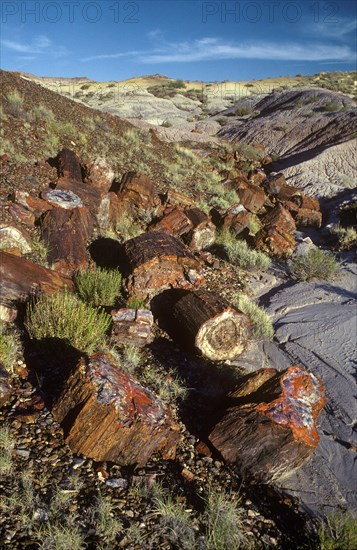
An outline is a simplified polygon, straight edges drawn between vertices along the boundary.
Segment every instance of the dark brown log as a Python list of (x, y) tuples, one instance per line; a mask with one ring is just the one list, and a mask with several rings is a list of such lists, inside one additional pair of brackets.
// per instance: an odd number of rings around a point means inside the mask
[(270, 227), (276, 227), (285, 231), (291, 233), (296, 230), (296, 225), (294, 220), (290, 212), (281, 205), (277, 204), (262, 220), (263, 226), (267, 228)]
[(152, 342), (154, 338), (153, 325), (153, 316), (150, 310), (140, 309), (134, 309), (124, 308), (119, 310), (111, 312), (113, 321), (113, 326), (111, 335), (111, 339), (118, 344), (131, 344), (139, 347), (144, 346)]
[(61, 208), (56, 208), (46, 213), (43, 219), (42, 228), (42, 237), (48, 248), (48, 261), (55, 270), (60, 272), (65, 275), (71, 275), (75, 270), (87, 268), (88, 264), (87, 244), (92, 234), (93, 225), (91, 217), (86, 207), (69, 210)]
[(193, 228), (193, 224), (188, 217), (182, 208), (177, 207), (173, 207), (170, 211), (163, 216), (153, 227), (156, 230), (162, 231), (166, 231), (175, 236), (175, 237), (179, 237), (186, 234)]
[(262, 188), (252, 184), (247, 183), (245, 184), (241, 184), (237, 190), (238, 195), (241, 203), (247, 210), (253, 213), (257, 213), (261, 211), (267, 199), (266, 195)]
[(278, 200), (282, 202), (289, 200), (295, 199), (301, 196), (301, 191), (297, 188), (287, 185), (283, 186), (282, 186), (276, 196), (277, 196)]
[(311, 227), (309, 226), (320, 228), (322, 223), (322, 216), (321, 212), (314, 210), (300, 208), (297, 213), (296, 218), (296, 222), (299, 227)]
[(246, 210), (242, 204), (238, 203), (230, 207), (226, 212), (223, 219), (223, 227), (229, 229), (237, 235), (249, 227), (249, 225), (252, 214)]
[(128, 204), (130, 208), (134, 210), (139, 219), (147, 223), (149, 223), (156, 215), (161, 202), (157, 193), (153, 182), (147, 176), (133, 172), (127, 172), (122, 178), (118, 194), (123, 201)]
[(8, 210), (13, 219), (19, 221), (24, 224), (28, 227), (33, 227), (35, 223), (35, 215), (24, 207), (18, 204), (11, 204)]
[(299, 195), (301, 196), (293, 197), (292, 201), (293, 200), (297, 204), (299, 208), (310, 210), (312, 210), (320, 212), (320, 204), (318, 200), (312, 197), (307, 196), (303, 194)]
[(76, 153), (67, 148), (63, 148), (58, 154), (55, 160), (57, 165), (58, 175), (60, 177), (71, 179), (81, 182), (82, 180), (82, 175), (80, 163), (79, 159)]
[(36, 219), (40, 217), (43, 213), (53, 208), (53, 206), (47, 201), (37, 197), (32, 197), (27, 191), (16, 190), (13, 195), (13, 200), (16, 205), (20, 205), (27, 209), (27, 210), (33, 214)]
[(71, 191), (80, 198), (83, 204), (89, 211), (93, 219), (93, 223), (99, 225), (100, 216), (100, 212), (102, 205), (102, 199), (103, 201), (102, 193), (97, 189), (89, 184), (74, 180), (70, 179), (60, 178), (56, 186), (56, 190), (60, 190)]
[(40, 293), (49, 294), (66, 287), (71, 290), (73, 286), (71, 279), (64, 277), (53, 271), (40, 266), (28, 260), (21, 257), (14, 256), (5, 252), (0, 252), (0, 302), (6, 306), (10, 307), (17, 302), (26, 300), (31, 296)]
[(173, 288), (189, 288), (200, 285), (204, 280), (201, 274), (201, 264), (192, 254), (183, 243), (168, 233), (157, 231), (150, 231), (127, 241), (124, 246), (129, 271), (129, 275), (126, 282), (126, 288), (130, 295), (135, 295), (145, 298), (152, 297), (164, 289)]
[(242, 353), (246, 346), (250, 335), (250, 322), (247, 316), (234, 308), (225, 300), (215, 293), (202, 290), (194, 292), (190, 292), (180, 299), (175, 305), (173, 315), (181, 332), (187, 335), (187, 341), (205, 356), (212, 360), (227, 360), (235, 358)]
[(277, 195), (282, 188), (288, 185), (287, 184), (285, 177), (282, 173), (278, 173), (278, 174), (269, 177), (267, 182), (266, 182), (264, 187), (265, 187), (266, 192), (271, 195)]
[(293, 366), (280, 373), (274, 369), (263, 369), (243, 377), (237, 388), (228, 395), (220, 419), (211, 432), (209, 439), (214, 446), (222, 455), (227, 462), (235, 465), (241, 475), (265, 483), (274, 481), (282, 478), (301, 466), (311, 457), (317, 446), (319, 439), (315, 421), (326, 401), (322, 382), (310, 372), (298, 366)]
[(208, 216), (203, 211), (198, 208), (189, 208), (185, 210), (185, 214), (192, 224), (192, 228), (187, 235), (187, 239), (184, 237), (185, 242), (187, 242), (192, 250), (196, 251), (200, 251), (210, 247), (214, 243), (216, 234), (216, 228)]
[(111, 461), (123, 466), (130, 465), (143, 466), (154, 452), (171, 450), (179, 436), (177, 425), (172, 420), (171, 412), (162, 402), (114, 363), (112, 357), (106, 354), (96, 353), (90, 357), (87, 364), (83, 358), (69, 378), (61, 395), (56, 402), (52, 410), (53, 418), (63, 426), (65, 440), (74, 454), (82, 454), (98, 461)]
[(284, 258), (291, 256), (295, 248), (296, 243), (293, 235), (289, 232), (279, 227), (270, 226), (262, 229), (258, 232), (255, 238), (255, 243), (258, 248), (268, 254)]

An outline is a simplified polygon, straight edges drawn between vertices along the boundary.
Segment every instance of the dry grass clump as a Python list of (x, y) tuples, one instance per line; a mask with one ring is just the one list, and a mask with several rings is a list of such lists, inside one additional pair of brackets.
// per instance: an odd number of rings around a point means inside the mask
[(14, 328), (10, 332), (8, 325), (4, 322), (0, 320), (0, 362), (5, 368), (7, 370), (11, 372), (21, 352), (22, 348), (18, 332)]
[(346, 228), (339, 225), (337, 225), (332, 229), (333, 233), (337, 235), (339, 243), (341, 250), (349, 250), (357, 245), (357, 230), (351, 226)]
[(121, 284), (122, 278), (121, 273), (117, 270), (106, 270), (99, 267), (96, 267), (91, 269), (81, 271), (76, 274), (75, 281), (76, 290), (79, 297), (85, 302), (95, 307), (104, 306), (110, 306), (114, 305), (116, 298), (121, 292)]
[(332, 253), (314, 248), (309, 250), (306, 254), (300, 254), (290, 261), (290, 270), (291, 274), (294, 279), (302, 281), (308, 281), (313, 279), (326, 280), (331, 280), (335, 278), (339, 269), (339, 265)]
[(39, 340), (47, 338), (63, 340), (70, 345), (80, 350), (91, 354), (103, 341), (110, 324), (111, 317), (103, 311), (99, 311), (84, 303), (79, 299), (68, 292), (68, 290), (63, 292), (58, 292), (49, 296), (42, 295), (38, 299), (27, 306), (25, 325), (30, 337)]
[(329, 516), (322, 524), (319, 530), (319, 550), (349, 550), (353, 548), (357, 548), (357, 523), (355, 518), (349, 513), (340, 511), (336, 514)]
[(12, 453), (15, 443), (8, 426), (2, 426), (0, 429), (0, 475), (9, 475), (12, 469)]
[(250, 270), (254, 269), (258, 270), (265, 271), (271, 266), (271, 260), (267, 255), (260, 251), (251, 249), (246, 242), (247, 241), (237, 239), (235, 235), (225, 228), (218, 233), (216, 240), (216, 243), (222, 247), (230, 262), (237, 265), (243, 269)]
[(252, 301), (247, 296), (240, 294), (236, 294), (233, 298), (233, 305), (237, 307), (239, 310), (248, 315), (252, 325), (252, 330), (253, 336), (256, 340), (267, 339), (272, 339), (274, 335), (274, 330), (272, 322), (269, 316), (264, 309), (260, 307)]

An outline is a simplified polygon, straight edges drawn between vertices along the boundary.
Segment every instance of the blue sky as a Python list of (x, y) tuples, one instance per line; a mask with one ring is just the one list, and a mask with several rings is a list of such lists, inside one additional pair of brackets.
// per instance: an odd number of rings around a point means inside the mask
[(29, 72), (44, 76), (87, 76), (98, 81), (121, 80), (139, 75), (159, 73), (175, 78), (210, 81), (221, 80), (250, 80), (279, 75), (312, 74), (322, 71), (345, 71), (356, 70), (356, 6), (354, 0), (337, 0), (333, 2), (311, 0), (243, 0), (235, 2), (189, 0), (142, 0), (128, 1), (106, 0), (55, 0), (31, 1), (1, 0), (1, 65), (2, 69)]

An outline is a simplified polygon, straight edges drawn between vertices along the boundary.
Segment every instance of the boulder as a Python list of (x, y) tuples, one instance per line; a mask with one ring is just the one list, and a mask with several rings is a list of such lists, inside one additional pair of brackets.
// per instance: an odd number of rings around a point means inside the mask
[(296, 242), (294, 236), (289, 232), (279, 227), (269, 226), (271, 227), (265, 227), (260, 230), (255, 237), (255, 243), (258, 248), (268, 254), (284, 258), (291, 256), (295, 248)]
[(244, 377), (234, 390), (228, 395), (220, 418), (209, 435), (209, 440), (227, 462), (234, 464), (241, 475), (259, 482), (269, 483), (285, 477), (301, 466), (312, 456), (319, 442), (319, 436), (315, 421), (326, 402), (324, 388), (321, 380), (309, 371), (299, 366), (292, 366), (280, 373), (275, 369), (261, 369)]
[(143, 466), (155, 451), (167, 452), (172, 450), (179, 435), (178, 426), (173, 422), (170, 409), (164, 406), (162, 402), (113, 362), (113, 358), (109, 354), (95, 353), (86, 361), (82, 359), (67, 381), (62, 393), (55, 403), (52, 412), (55, 420), (61, 424), (64, 430), (64, 438), (74, 454), (82, 454), (98, 461), (109, 461), (124, 466)]

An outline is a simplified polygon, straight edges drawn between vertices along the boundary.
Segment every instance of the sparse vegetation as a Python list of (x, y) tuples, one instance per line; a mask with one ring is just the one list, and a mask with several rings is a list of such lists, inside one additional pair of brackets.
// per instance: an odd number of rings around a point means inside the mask
[(240, 499), (233, 493), (229, 494), (224, 491), (220, 492), (210, 489), (206, 501), (205, 520), (207, 527), (206, 544), (208, 550), (230, 550), (241, 549), (250, 547), (248, 540), (242, 529), (242, 525), (243, 510), (240, 506)]
[(252, 109), (248, 107), (240, 107), (236, 109), (234, 113), (237, 116), (244, 116), (252, 114)]
[(335, 102), (329, 102), (324, 105), (324, 110), (327, 112), (334, 112), (339, 110), (340, 108), (340, 106)]
[(183, 503), (175, 501), (171, 495), (163, 491), (154, 498), (154, 504), (153, 513), (158, 516), (160, 519), (161, 528), (169, 530), (169, 537), (174, 545), (179, 545), (180, 548), (188, 550), (193, 550), (196, 548), (195, 541), (195, 533), (191, 521), (190, 514), (186, 509)]
[(115, 234), (120, 236), (124, 242), (125, 241), (138, 235), (143, 232), (138, 225), (134, 220), (133, 215), (128, 211), (124, 211), (117, 222), (113, 230)]
[(63, 340), (79, 350), (90, 353), (100, 345), (104, 338), (110, 323), (110, 316), (103, 311), (98, 311), (90, 306), (82, 302), (76, 297), (72, 295), (67, 291), (58, 292), (49, 296), (42, 295), (27, 306), (25, 325), (30, 337), (38, 340), (47, 339), (58, 339)]
[(121, 291), (121, 282), (122, 278), (121, 273), (117, 270), (106, 270), (99, 267), (81, 271), (76, 274), (75, 279), (76, 290), (79, 297), (84, 301), (94, 307), (105, 306), (114, 306), (115, 300)]
[(348, 250), (356, 246), (357, 246), (357, 231), (353, 226), (347, 227), (343, 227), (340, 225), (336, 225), (333, 229), (333, 233), (337, 235), (339, 243), (341, 250)]
[(124, 345), (122, 352), (122, 360), (125, 367), (129, 368), (130, 371), (134, 371), (138, 367), (142, 361), (142, 352), (137, 346), (131, 345)]
[(128, 308), (137, 309), (145, 309), (146, 307), (146, 305), (145, 300), (139, 297), (134, 295), (135, 296), (132, 296), (127, 300), (126, 305)]
[(267, 255), (260, 251), (250, 249), (246, 241), (236, 238), (229, 230), (225, 229), (218, 233), (216, 240), (216, 244), (220, 245), (224, 250), (230, 262), (237, 265), (243, 269), (249, 270), (256, 269), (264, 271), (270, 268), (271, 262), (270, 258)]
[(18, 359), (21, 352), (21, 345), (20, 338), (18, 333), (15, 328), (10, 329), (4, 321), (0, 321), (0, 362), (8, 371), (12, 372), (14, 366), (17, 359)]
[(274, 330), (272, 322), (269, 316), (264, 309), (260, 307), (243, 294), (237, 294), (233, 296), (233, 305), (243, 312), (247, 314), (251, 321), (253, 337), (257, 340), (264, 339), (272, 339), (274, 335)]
[(234, 149), (239, 152), (247, 158), (248, 160), (253, 161), (259, 161), (263, 159), (266, 153), (262, 150), (254, 147), (253, 146), (243, 142), (239, 143), (234, 145)]
[(319, 550), (349, 550), (357, 547), (357, 523), (355, 518), (350, 513), (341, 511), (333, 515), (330, 515), (322, 524), (319, 530), (319, 540), (320, 538)]
[(51, 523), (47, 522), (46, 524), (38, 529), (36, 533), (37, 537), (40, 541), (40, 550), (46, 550), (50, 549), (57, 550), (67, 550), (71, 547), (71, 550), (83, 550), (85, 547), (83, 537), (79, 531), (78, 527), (71, 525), (67, 526), (56, 523)]
[(113, 514), (114, 507), (110, 497), (102, 495), (99, 491), (96, 501), (96, 503), (92, 511), (96, 533), (105, 538), (107, 544), (114, 544), (117, 534), (121, 533), (123, 529), (123, 523)]
[(313, 248), (306, 253), (297, 255), (290, 263), (290, 270), (293, 278), (303, 281), (308, 281), (315, 278), (315, 279), (328, 280), (335, 278), (338, 272), (339, 265), (332, 253), (325, 251)]
[(7, 475), (11, 472), (12, 466), (12, 453), (15, 443), (8, 426), (2, 426), (0, 429), (0, 475)]
[(17, 90), (15, 90), (8, 94), (6, 98), (8, 103), (7, 108), (7, 113), (17, 118), (27, 118), (25, 109), (24, 108), (24, 99)]
[(179, 400), (184, 400), (188, 394), (188, 388), (184, 386), (181, 380), (177, 374), (173, 369), (169, 369), (163, 374), (159, 368), (152, 363), (146, 363), (137, 373), (141, 382), (144, 386), (148, 386), (151, 390), (155, 392), (163, 402), (172, 404)]

